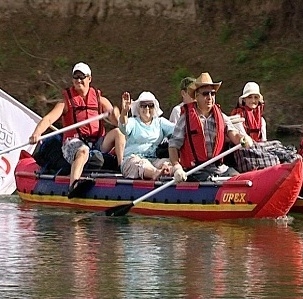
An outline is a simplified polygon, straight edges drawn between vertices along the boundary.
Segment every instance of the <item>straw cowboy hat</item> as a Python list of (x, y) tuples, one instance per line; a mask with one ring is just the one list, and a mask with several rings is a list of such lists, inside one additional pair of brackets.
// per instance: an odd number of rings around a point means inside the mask
[(189, 85), (188, 89), (188, 93), (193, 99), (195, 96), (195, 91), (199, 88), (203, 86), (208, 86), (208, 85), (212, 86), (215, 91), (217, 91), (220, 87), (222, 83), (222, 81), (215, 83), (212, 80), (211, 76), (207, 72), (205, 73), (201, 73), (201, 74), (193, 83)]
[(254, 94), (259, 95), (260, 99), (260, 100), (258, 101), (263, 102), (263, 96), (260, 92), (260, 88), (258, 84), (255, 82), (247, 82), (245, 86), (244, 85), (243, 93), (239, 98), (239, 104), (242, 105), (243, 105), (243, 99), (244, 99), (250, 95)]
[(131, 110), (132, 116), (140, 116), (139, 112), (140, 102), (153, 102), (154, 104), (154, 117), (158, 117), (163, 114), (163, 112), (160, 108), (159, 106), (159, 102), (156, 98), (153, 93), (147, 91), (143, 91), (139, 96), (137, 100), (131, 103)]

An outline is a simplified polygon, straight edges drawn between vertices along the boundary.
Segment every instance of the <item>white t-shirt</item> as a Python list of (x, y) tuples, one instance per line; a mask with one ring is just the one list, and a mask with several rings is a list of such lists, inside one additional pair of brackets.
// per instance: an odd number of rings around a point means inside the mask
[(169, 121), (173, 123), (177, 123), (178, 119), (180, 118), (181, 112), (181, 108), (184, 104), (183, 102), (179, 104), (174, 107), (171, 112), (169, 119)]

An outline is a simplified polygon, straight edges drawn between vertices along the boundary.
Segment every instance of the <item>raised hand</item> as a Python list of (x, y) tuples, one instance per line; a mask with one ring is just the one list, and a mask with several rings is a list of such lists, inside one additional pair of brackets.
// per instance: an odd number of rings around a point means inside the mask
[(123, 111), (124, 113), (128, 113), (129, 109), (130, 111), (131, 104), (132, 102), (131, 97), (129, 92), (124, 92), (122, 95), (121, 108), (121, 112)]

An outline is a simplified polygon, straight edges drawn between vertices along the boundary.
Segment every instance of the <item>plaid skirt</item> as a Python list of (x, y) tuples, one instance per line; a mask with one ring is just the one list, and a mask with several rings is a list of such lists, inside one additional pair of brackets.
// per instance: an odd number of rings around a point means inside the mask
[(267, 167), (276, 165), (282, 163), (292, 162), (301, 157), (294, 146), (284, 146), (281, 142), (277, 140), (272, 141), (256, 142), (248, 149), (241, 149), (235, 152), (234, 155), (236, 163), (236, 167), (239, 172), (245, 172), (258, 169), (262, 169)]

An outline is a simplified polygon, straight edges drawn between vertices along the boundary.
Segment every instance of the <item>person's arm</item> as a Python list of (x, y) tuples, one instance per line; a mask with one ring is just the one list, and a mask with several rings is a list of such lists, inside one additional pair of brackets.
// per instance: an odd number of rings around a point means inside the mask
[(58, 102), (53, 109), (40, 120), (31, 136), (29, 137), (29, 141), (32, 145), (33, 144), (37, 143), (40, 136), (56, 121), (60, 118), (64, 111), (65, 106), (65, 102), (62, 100), (63, 101)]
[(176, 166), (174, 165), (179, 164), (179, 151), (178, 149), (173, 147), (170, 147), (168, 148), (169, 152), (169, 156), (172, 166)]
[(185, 132), (185, 126), (186, 126), (184, 113), (182, 114), (179, 119), (176, 125), (172, 136), (169, 140), (169, 158), (173, 167), (173, 172), (176, 183), (183, 182), (181, 181), (186, 181), (187, 177), (186, 173), (184, 172), (183, 168), (179, 162), (179, 150), (182, 146), (184, 142)]
[(232, 143), (236, 144), (240, 144), (243, 146), (241, 147), (247, 148), (251, 147), (253, 145), (253, 141), (251, 137), (248, 135), (243, 135), (241, 134), (237, 131), (231, 130), (233, 131), (228, 131), (228, 133), (227, 134)]
[(169, 156), (171, 163), (173, 167), (172, 170), (176, 184), (187, 180), (187, 176), (182, 166), (179, 162), (179, 153), (178, 149), (173, 147), (169, 147)]
[(131, 105), (131, 98), (129, 93), (128, 92), (124, 92), (122, 95), (121, 102), (121, 112), (119, 120), (119, 123), (123, 125), (126, 125), (128, 121), (128, 113), (130, 109)]
[(182, 90), (181, 93), (182, 98), (182, 102), (185, 104), (188, 104), (195, 101), (195, 99), (191, 98), (188, 93), (187, 91)]
[(173, 123), (164, 117), (160, 117), (159, 119), (160, 121), (161, 129), (164, 135), (164, 137), (171, 137), (171, 136), (173, 133), (175, 126)]
[(266, 122), (263, 116), (261, 119), (261, 141), (267, 141), (267, 135), (266, 126)]
[(234, 126), (242, 136), (247, 135), (247, 134), (243, 125), (243, 122), (240, 122), (233, 124)]
[(120, 115), (120, 111), (118, 107), (112, 105), (110, 101), (106, 98), (105, 97), (101, 97), (101, 104), (103, 107), (103, 111), (106, 112), (110, 112), (109, 116), (108, 117), (108, 121), (114, 126), (118, 126), (118, 120)]
[(223, 116), (226, 128), (228, 138), (229, 138), (231, 142), (237, 145), (237, 144), (241, 144), (244, 148), (248, 148), (253, 145), (253, 141), (251, 137), (249, 135), (240, 133), (234, 126), (231, 122), (231, 121), (224, 113)]

